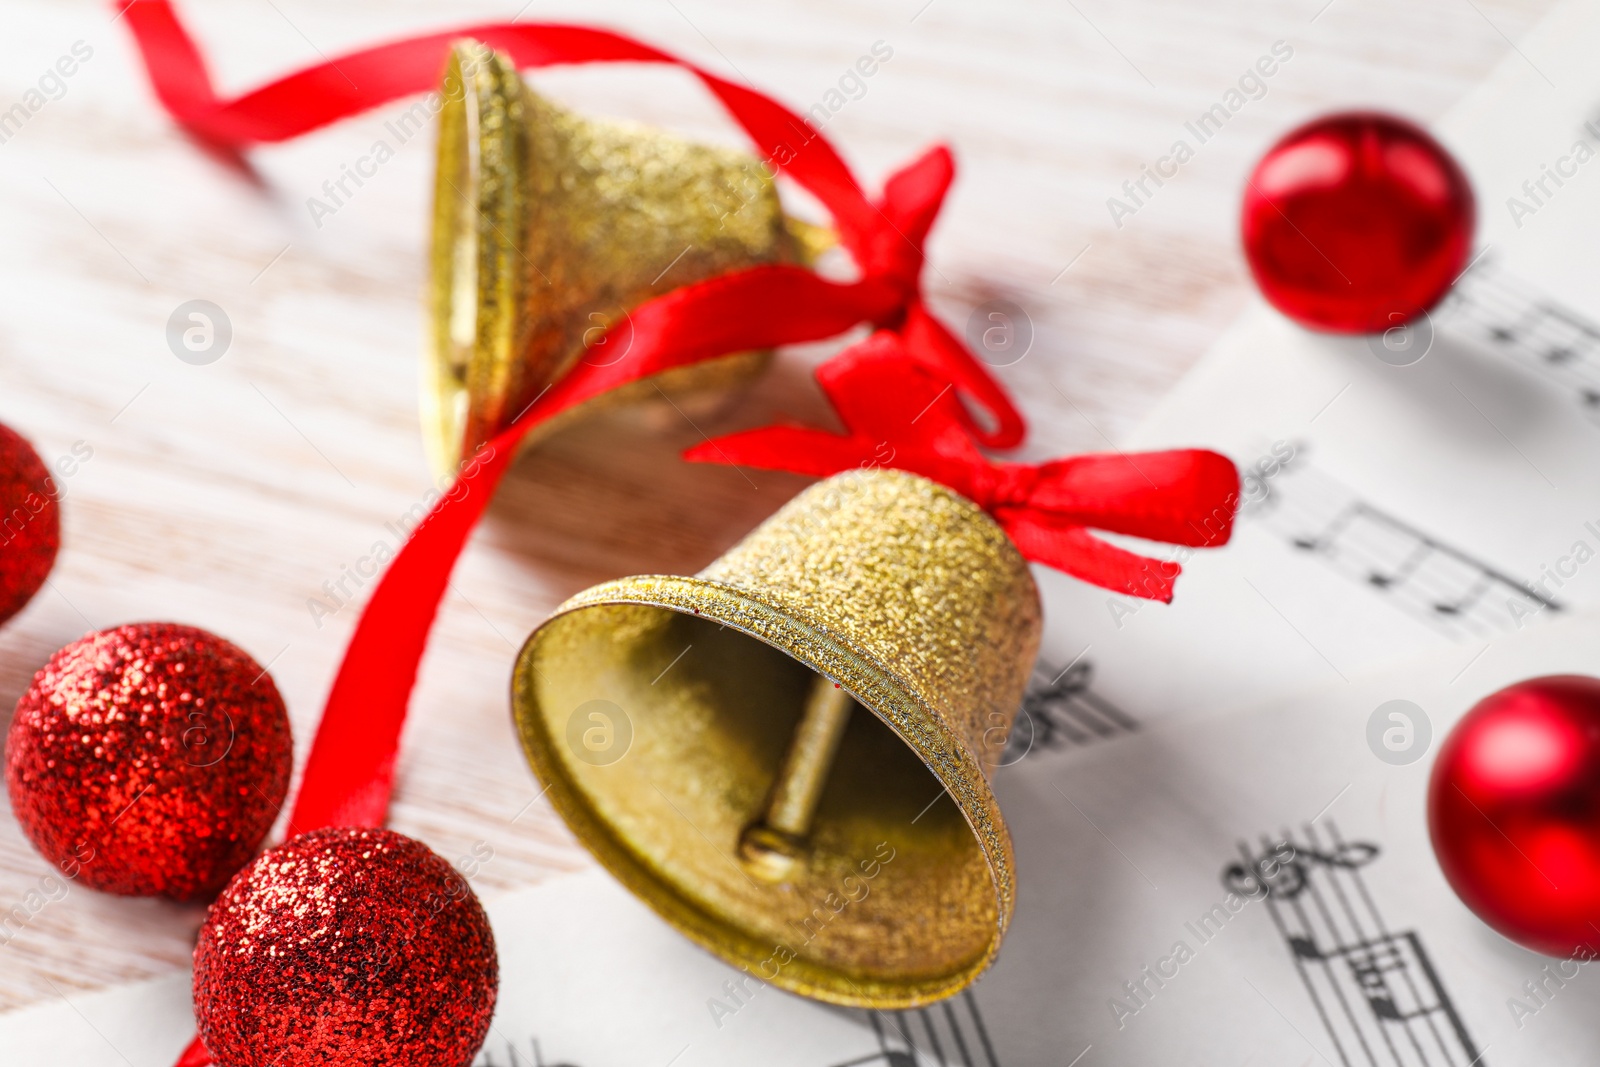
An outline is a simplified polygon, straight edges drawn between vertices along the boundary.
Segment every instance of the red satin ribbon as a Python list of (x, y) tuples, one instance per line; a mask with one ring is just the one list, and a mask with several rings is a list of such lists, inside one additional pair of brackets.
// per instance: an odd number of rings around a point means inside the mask
[(816, 377), (849, 431), (845, 435), (799, 426), (773, 426), (712, 439), (685, 452), (687, 460), (786, 470), (820, 477), (860, 468), (891, 467), (919, 474), (951, 487), (991, 513), (1026, 557), (1115, 592), (1170, 602), (1180, 564), (1137, 555), (1092, 535), (1095, 529), (1187, 546), (1219, 546), (1230, 538), (1240, 483), (1234, 463), (1213, 451), (1193, 450), (1077, 456), (1036, 465), (992, 463), (978, 450), (959, 419), (959, 407), (949, 395), (949, 386), (926, 374), (908, 355), (906, 338), (884, 330), (819, 367)]

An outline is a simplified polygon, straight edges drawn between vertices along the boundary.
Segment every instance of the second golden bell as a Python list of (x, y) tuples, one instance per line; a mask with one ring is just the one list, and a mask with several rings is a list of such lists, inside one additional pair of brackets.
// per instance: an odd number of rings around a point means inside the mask
[[(441, 96), (429, 296), (430, 340), (424, 366), (421, 403), (424, 438), (437, 474), (454, 475), (459, 463), (506, 426), (581, 359), (614, 360), (624, 354), (628, 312), (639, 304), (683, 285), (759, 264), (802, 261), (828, 241), (825, 231), (785, 218), (768, 168), (749, 153), (694, 144), (648, 128), (579, 118), (533, 92), (511, 64), (477, 42), (463, 41), (453, 49)], [(765, 354), (744, 353), (667, 373), (602, 401), (611, 405), (632, 396), (721, 388), (750, 376), (764, 364)]]
[(902, 471), (868, 470), (833, 477), (806, 490), (705, 571), (695, 577), (645, 576), (604, 583), (568, 601), (524, 644), (514, 676), (514, 712), (526, 755), (556, 808), (579, 838), (620, 881), (688, 937), (764, 981), (825, 1002), (901, 1009), (943, 998), (965, 987), (992, 961), (1011, 917), (1015, 880), (1012, 846), (988, 780), (1038, 651), (1039, 596), (1026, 563), (1004, 532), (976, 505), (942, 486)]

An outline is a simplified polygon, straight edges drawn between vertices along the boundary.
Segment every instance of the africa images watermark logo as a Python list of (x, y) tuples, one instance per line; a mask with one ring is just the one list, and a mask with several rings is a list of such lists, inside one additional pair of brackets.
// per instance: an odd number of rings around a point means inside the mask
[(1380, 704), (1370, 715), (1366, 724), (1365, 734), (1368, 746), (1372, 753), (1385, 763), (1398, 766), (1408, 765), (1418, 761), (1429, 751), (1432, 738), (1431, 721), (1421, 707), (1411, 701), (1396, 699)]
[(619, 705), (606, 699), (592, 699), (576, 707), (568, 718), (565, 735), (569, 749), (577, 759), (592, 766), (608, 766), (622, 759), (631, 747), (633, 732), (631, 719)]
[(179, 305), (170, 315), (166, 327), (166, 339), (170, 351), (180, 360), (194, 366), (208, 365), (221, 359), (231, 345), (232, 335), (231, 320), (223, 309), (212, 301), (201, 299), (193, 299)]

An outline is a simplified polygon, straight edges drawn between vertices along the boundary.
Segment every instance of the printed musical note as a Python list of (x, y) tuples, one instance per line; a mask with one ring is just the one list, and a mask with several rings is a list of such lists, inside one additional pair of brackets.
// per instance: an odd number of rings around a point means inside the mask
[(1032, 752), (1057, 750), (1070, 746), (1081, 746), (1137, 731), (1138, 722), (1090, 689), (1094, 669), (1089, 662), (1078, 660), (1059, 672), (1042, 664), (1037, 665), (1001, 755), (1000, 766), (1011, 766)]
[(1600, 327), (1503, 271), (1486, 258), (1461, 277), (1433, 316), (1439, 325), (1475, 338), (1560, 381), (1575, 393), (1587, 415), (1600, 420)]
[(1331, 820), (1322, 820), (1322, 830), (1307, 824), (1299, 841), (1287, 835), (1261, 839), (1258, 851), (1241, 841), (1241, 860), (1226, 865), (1222, 881), (1231, 891), (1264, 900), (1341, 1065), (1482, 1067), (1484, 1063), (1416, 930), (1392, 931), (1379, 911), (1361, 872), (1379, 857), (1378, 845), (1343, 841)]
[(878, 1047), (876, 1051), (829, 1067), (861, 1067), (878, 1063), (886, 1067), (1000, 1067), (989, 1034), (973, 992), (969, 988), (959, 996), (929, 1007), (889, 1013), (861, 1012), (873, 1031)]
[(1352, 490), (1308, 464), (1302, 445), (1242, 514), (1258, 517), (1296, 549), (1317, 558), (1384, 595), (1393, 605), (1455, 637), (1482, 637), (1515, 631), (1528, 618), (1561, 611), (1563, 606), (1541, 590), (1454, 547), (1394, 515), (1358, 498)]

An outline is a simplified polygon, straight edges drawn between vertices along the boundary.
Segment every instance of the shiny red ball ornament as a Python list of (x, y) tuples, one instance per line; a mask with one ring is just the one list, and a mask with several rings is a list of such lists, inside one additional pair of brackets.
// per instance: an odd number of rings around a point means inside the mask
[(498, 961), (488, 918), (466, 881), (450, 864), (419, 842), (388, 830), (338, 827), (304, 834), (265, 853), (232, 881), (209, 910), (195, 951), (193, 989), (201, 1040), (221, 1067), (468, 1067), (486, 1038), (498, 991)]
[(5, 750), (6, 782), (15, 816), (38, 851), (68, 877), (92, 888), (122, 895), (210, 898), (256, 853), (285, 799), (292, 767), (292, 740), (284, 703), (267, 671), (240, 648), (204, 630), (172, 623), (143, 623), (92, 633), (55, 653), (18, 703)]
[(0, 624), (8, 620), (25, 606), (44, 583), (51, 570), (60, 547), (60, 511), (53, 480), (39, 455), (24, 438), (0, 423)]
[(1525, 948), (1561, 958), (1600, 951), (1600, 801), (1600, 678), (1567, 675), (1536, 678), (1512, 685), (1482, 700), (1463, 717), (1440, 747), (1429, 785), (1428, 815), (1433, 848), (1445, 876), (1462, 901), (1491, 927)]
[(1271, 148), (1256, 166), (1247, 183), (1242, 214), (1243, 246), (1253, 275), (1264, 297), (1283, 314), (1312, 329), (1343, 333), (1377, 333), (1400, 325), (1436, 305), (1467, 264), (1477, 215), (1472, 190), (1461, 168), (1439, 143), (1417, 125), (1382, 113), (1352, 112), (1327, 116), (1295, 129)]

